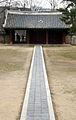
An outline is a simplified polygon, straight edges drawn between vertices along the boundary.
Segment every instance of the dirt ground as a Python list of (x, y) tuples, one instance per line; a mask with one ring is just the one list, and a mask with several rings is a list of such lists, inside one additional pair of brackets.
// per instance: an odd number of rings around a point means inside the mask
[(31, 61), (33, 50), (33, 48), (31, 47), (26, 47), (10, 46), (0, 46), (0, 120), (19, 120), (22, 104), (23, 103), (24, 93), (26, 87), (28, 74)]
[(56, 120), (76, 120), (76, 47), (74, 46), (70, 47), (45, 47), (43, 48), (44, 52), (45, 59), (47, 71), (49, 83), (50, 89), (52, 96), (56, 118)]

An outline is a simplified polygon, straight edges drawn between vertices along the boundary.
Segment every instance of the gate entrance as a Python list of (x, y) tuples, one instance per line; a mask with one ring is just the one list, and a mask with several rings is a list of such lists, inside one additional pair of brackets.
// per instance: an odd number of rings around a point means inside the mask
[[(29, 43), (32, 44), (46, 44), (47, 42), (46, 43), (47, 39), (46, 41), (47, 37), (46, 39), (47, 33), (46, 35), (47, 30), (29, 30)], [(53, 30), (48, 30), (48, 44), (62, 44), (62, 31), (53, 31), (55, 30), (51, 31)]]
[(60, 31), (48, 31), (48, 43), (51, 44), (62, 44), (62, 32)]
[(30, 44), (46, 44), (46, 31), (38, 30), (33, 30), (29, 32), (30, 42)]

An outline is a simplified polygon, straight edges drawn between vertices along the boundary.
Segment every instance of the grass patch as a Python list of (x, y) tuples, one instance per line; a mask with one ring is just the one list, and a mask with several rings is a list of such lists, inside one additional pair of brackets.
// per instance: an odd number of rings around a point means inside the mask
[(7, 49), (0, 49), (0, 54), (1, 58), (3, 56), (11, 56), (9, 55), (15, 56), (19, 53), (18, 52), (17, 50)]
[(72, 48), (68, 50), (68, 49), (60, 51), (60, 55), (66, 58), (69, 58), (73, 60), (76, 60), (76, 47), (72, 47)]
[(76, 51), (68, 51), (64, 52), (61, 52), (60, 55), (66, 58), (70, 58), (71, 59), (76, 60)]
[(23, 66), (25, 62), (25, 56), (27, 56), (28, 52), (24, 51), (26, 50), (22, 51), (15, 49), (0, 49), (0, 72), (5, 72), (5, 71), (9, 72), (10, 71), (22, 70), (25, 68)]
[(76, 96), (76, 90), (66, 90), (65, 89), (64, 94), (75, 94)]
[(15, 63), (0, 63), (0, 71), (6, 71), (10, 72), (11, 71), (22, 70), (21, 66), (19, 64)]
[(68, 47), (63, 49), (61, 48), (57, 48), (49, 50), (51, 49), (47, 49), (47, 51), (46, 49), (48, 57), (55, 57), (58, 56), (56, 57), (61, 56), (67, 58), (69, 58), (73, 60), (76, 60), (76, 47), (74, 47), (70, 48), (72, 47), (68, 48)]
[[(76, 70), (76, 65), (75, 67), (76, 61), (75, 63), (76, 59), (76, 47), (66, 47), (62, 48), (61, 46), (61, 48), (57, 47), (58, 48), (46, 48), (46, 54), (50, 63), (51, 63), (51, 67), (52, 65), (54, 70), (56, 66), (57, 69), (58, 67), (58, 70), (64, 72), (62, 71), (69, 72), (75, 72)], [(73, 59), (74, 61), (75, 62), (72, 61)]]

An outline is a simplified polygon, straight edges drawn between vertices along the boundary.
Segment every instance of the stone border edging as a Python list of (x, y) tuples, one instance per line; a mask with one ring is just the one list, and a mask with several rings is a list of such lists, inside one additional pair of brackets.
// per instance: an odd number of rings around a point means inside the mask
[(44, 60), (42, 46), (41, 48), (42, 58), (43, 64), (44, 74), (45, 80), (45, 84), (47, 96), (47, 99), (49, 111), (50, 120), (55, 120), (54, 110), (53, 107), (51, 95), (48, 83), (48, 81), (46, 69)]
[(27, 118), (27, 109), (29, 96), (30, 90), (31, 81), (32, 73), (33, 66), (34, 60), (35, 50), (35, 46), (34, 49), (31, 65), (29, 75), (28, 81), (25, 94), (23, 105), (21, 115), (20, 120), (26, 120)]

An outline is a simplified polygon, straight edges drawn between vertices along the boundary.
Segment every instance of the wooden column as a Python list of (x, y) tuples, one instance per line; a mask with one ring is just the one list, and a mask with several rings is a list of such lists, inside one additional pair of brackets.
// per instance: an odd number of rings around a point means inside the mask
[(29, 30), (25, 31), (28, 33), (26, 33), (27, 35), (27, 44), (29, 44)]
[(46, 44), (48, 44), (48, 31), (46, 31)]
[(10, 44), (13, 44), (13, 35), (11, 30), (10, 33)]
[(65, 44), (66, 44), (65, 36), (65, 32), (63, 32), (62, 37), (62, 43)]

